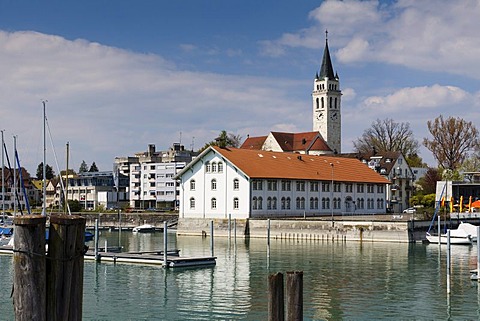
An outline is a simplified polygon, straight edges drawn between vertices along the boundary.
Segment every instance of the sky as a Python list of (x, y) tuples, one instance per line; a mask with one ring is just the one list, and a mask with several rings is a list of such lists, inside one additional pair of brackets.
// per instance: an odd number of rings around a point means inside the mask
[[(442, 115), (464, 118), (480, 129), (480, 2), (476, 0), (449, 1), (439, 0), (357, 1), (216, 0), (150, 1), (101, 0), (59, 1), (0, 0), (0, 124), (9, 153), (13, 153), (14, 137), (22, 166), (35, 176), (38, 164), (43, 161), (43, 105), (45, 101), (47, 120), (47, 162), (57, 173), (66, 167), (66, 144), (69, 144), (69, 167), (77, 171), (83, 160), (90, 166), (94, 161), (100, 170), (111, 170), (115, 157), (146, 151), (149, 144), (155, 144), (157, 150), (164, 150), (178, 142), (195, 151), (214, 139), (223, 130), (242, 137), (267, 135), (270, 131), (303, 132), (312, 130), (312, 93), (314, 76), (319, 70), (325, 44), (325, 30), (328, 30), (328, 42), (335, 72), (339, 74), (342, 93), (342, 152), (352, 152), (353, 144), (376, 119), (408, 123), (420, 145), (425, 137), (430, 138), (426, 122)], [(437, 166), (430, 152), (422, 146), (419, 154), (430, 166)]]

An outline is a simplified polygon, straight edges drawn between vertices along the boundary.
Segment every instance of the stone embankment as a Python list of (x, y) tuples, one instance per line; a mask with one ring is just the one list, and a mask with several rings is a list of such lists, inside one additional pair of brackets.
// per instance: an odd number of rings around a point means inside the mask
[[(353, 220), (335, 220), (332, 224), (332, 220), (296, 219), (270, 219), (270, 239), (288, 239), (321, 240), (375, 242), (398, 242), (405, 243), (421, 241), (425, 238), (425, 234), (430, 222), (424, 221), (402, 220), (379, 220), (378, 218), (361, 220), (357, 219)], [(228, 237), (230, 228), (230, 236), (260, 238), (267, 238), (268, 232), (268, 219), (238, 219), (229, 223), (227, 219), (213, 219), (214, 237)], [(201, 235), (205, 236), (210, 234), (211, 219), (191, 219), (179, 218), (176, 235)]]
[(162, 228), (165, 221), (170, 225), (176, 223), (178, 219), (178, 213), (122, 213), (116, 213), (82, 213), (76, 214), (85, 218), (87, 228), (93, 228), (95, 225), (95, 220), (98, 219), (99, 227), (105, 229), (116, 229), (120, 226), (124, 229), (131, 229), (136, 226), (144, 224), (151, 224), (158, 228)]

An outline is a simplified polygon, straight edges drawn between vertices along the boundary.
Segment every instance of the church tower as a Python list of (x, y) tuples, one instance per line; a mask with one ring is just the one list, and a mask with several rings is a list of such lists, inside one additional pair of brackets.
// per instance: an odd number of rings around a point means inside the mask
[(328, 31), (326, 31), (326, 42), (320, 72), (316, 74), (314, 81), (314, 88), (312, 93), (313, 107), (313, 131), (318, 131), (322, 136), (332, 150), (336, 153), (341, 153), (341, 92), (338, 74), (334, 74), (328, 46)]

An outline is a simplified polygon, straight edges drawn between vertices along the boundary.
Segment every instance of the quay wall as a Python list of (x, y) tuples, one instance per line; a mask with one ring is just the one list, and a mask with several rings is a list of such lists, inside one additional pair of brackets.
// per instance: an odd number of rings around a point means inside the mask
[[(420, 241), (425, 238), (425, 232), (429, 222), (410, 221), (406, 220), (402, 221), (350, 220), (335, 221), (332, 228), (332, 222), (326, 220), (290, 219), (270, 219), (270, 235), (271, 239), (339, 240), (346, 241), (377, 242), (397, 242), (404, 243)], [(210, 221), (213, 221), (214, 231), (214, 237), (228, 237), (228, 219), (203, 219), (179, 218), (176, 235), (201, 235), (206, 236), (210, 234)], [(234, 238), (234, 233), (238, 237), (267, 238), (268, 219), (235, 219), (235, 225), (232, 219), (230, 223), (230, 236)], [(236, 225), (236, 233), (233, 229)]]
[(117, 213), (77, 213), (73, 215), (83, 216), (86, 220), (86, 228), (93, 228), (95, 225), (95, 220), (98, 219), (99, 225), (100, 228), (115, 229), (119, 227), (119, 225), (124, 229), (131, 229), (136, 226), (144, 224), (150, 224), (158, 228), (163, 228), (164, 221), (170, 224), (177, 221), (178, 217), (178, 213), (152, 213), (121, 213), (120, 215)]

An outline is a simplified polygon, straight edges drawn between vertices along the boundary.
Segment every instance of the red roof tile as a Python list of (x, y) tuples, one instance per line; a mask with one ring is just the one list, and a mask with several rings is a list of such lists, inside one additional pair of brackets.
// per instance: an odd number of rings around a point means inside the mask
[(261, 151), (245, 149), (227, 148), (221, 148), (214, 145), (213, 149), (227, 159), (247, 175), (251, 178), (265, 178), (315, 180), (323, 180), (327, 181), (332, 180), (332, 163), (333, 165), (333, 177), (334, 181), (351, 182), (377, 183), (384, 184), (389, 183), (389, 181), (371, 169), (364, 165), (361, 161), (352, 158), (325, 156), (320, 156), (275, 152)]

